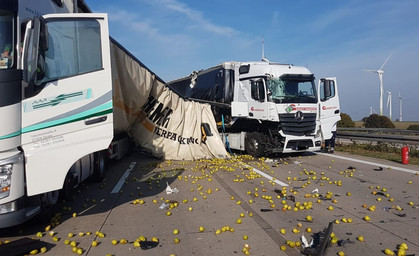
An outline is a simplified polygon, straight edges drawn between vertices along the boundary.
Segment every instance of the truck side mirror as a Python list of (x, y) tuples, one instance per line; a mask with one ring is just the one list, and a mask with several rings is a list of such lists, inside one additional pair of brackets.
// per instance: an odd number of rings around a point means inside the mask
[(25, 92), (25, 99), (33, 96), (40, 92), (42, 88), (41, 81), (44, 76), (45, 68), (45, 62), (44, 53), (48, 48), (48, 34), (46, 24), (43, 18), (35, 17), (32, 21), (28, 23), (24, 42), (23, 57), (23, 79), (26, 83)]

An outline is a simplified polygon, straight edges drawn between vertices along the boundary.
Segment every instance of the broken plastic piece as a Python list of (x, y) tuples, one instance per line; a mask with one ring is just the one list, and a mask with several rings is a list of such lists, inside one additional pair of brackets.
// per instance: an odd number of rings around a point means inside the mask
[(180, 191), (176, 188), (173, 188), (173, 189), (169, 186), (168, 182), (166, 182), (167, 184), (166, 193), (168, 194), (177, 193)]
[(311, 247), (306, 247), (301, 253), (305, 255), (318, 256), (324, 256), (328, 245), (330, 240), (330, 236), (333, 230), (333, 222), (329, 222), (329, 223), (328, 227), (323, 230), (323, 232), (319, 232), (315, 234), (314, 235), (314, 245)]
[(160, 205), (159, 209), (167, 209), (170, 205), (163, 202), (161, 206)]
[(141, 249), (145, 250), (154, 248), (158, 246), (159, 242), (149, 241), (143, 241), (145, 242), (140, 242), (140, 245)]
[(312, 247), (314, 241), (313, 238), (309, 244), (305, 236), (304, 237), (304, 233), (301, 238), (302, 244), (303, 249), (307, 248)]
[(319, 193), (319, 192), (318, 188), (317, 188), (312, 191), (313, 195), (315, 193)]

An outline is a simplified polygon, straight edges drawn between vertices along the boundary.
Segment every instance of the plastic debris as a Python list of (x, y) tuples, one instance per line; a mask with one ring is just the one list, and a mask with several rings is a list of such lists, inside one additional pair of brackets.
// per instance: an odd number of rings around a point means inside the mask
[(160, 205), (159, 209), (167, 209), (170, 205), (163, 202), (161, 206)]
[(314, 242), (313, 238), (309, 244), (305, 236), (304, 237), (304, 233), (301, 238), (302, 245), (303, 249), (307, 248), (312, 247), (312, 246)]
[(319, 193), (319, 192), (318, 188), (314, 189), (311, 193), (313, 194), (315, 193)]
[(329, 222), (329, 223), (328, 227), (323, 230), (323, 232), (319, 232), (315, 234), (314, 235), (314, 244), (310, 247), (305, 247), (303, 251), (301, 252), (303, 255), (320, 256), (324, 256), (330, 241), (330, 234), (332, 233), (333, 229), (333, 222)]
[(166, 182), (167, 184), (166, 193), (168, 194), (177, 193), (180, 191), (176, 188), (173, 188), (173, 189), (169, 186), (168, 182)]

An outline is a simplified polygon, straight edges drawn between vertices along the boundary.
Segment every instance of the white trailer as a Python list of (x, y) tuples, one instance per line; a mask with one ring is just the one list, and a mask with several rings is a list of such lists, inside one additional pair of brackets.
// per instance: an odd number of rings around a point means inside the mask
[(336, 78), (321, 78), (315, 86), (315, 77), (307, 68), (285, 64), (271, 63), (267, 61), (259, 62), (226, 62), (211, 68), (194, 72), (190, 76), (175, 80), (168, 83), (171, 88), (188, 99), (211, 104), (214, 115), (227, 148), (245, 151), (250, 154), (257, 157), (267, 154), (277, 152), (287, 153), (320, 150), (323, 139), (330, 139), (332, 135), (331, 130), (333, 125), (340, 120), (340, 109)]

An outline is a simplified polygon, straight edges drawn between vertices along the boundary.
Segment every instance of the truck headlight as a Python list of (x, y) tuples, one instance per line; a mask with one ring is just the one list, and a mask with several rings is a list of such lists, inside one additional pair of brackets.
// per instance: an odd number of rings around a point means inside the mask
[(319, 126), (319, 128), (317, 130), (316, 135), (315, 133), (315, 138), (317, 138), (321, 136), (321, 126)]
[(8, 196), (9, 196), (11, 183), (11, 179), (13, 167), (13, 164), (7, 164), (3, 165), (0, 165), (0, 199), (4, 198)]

